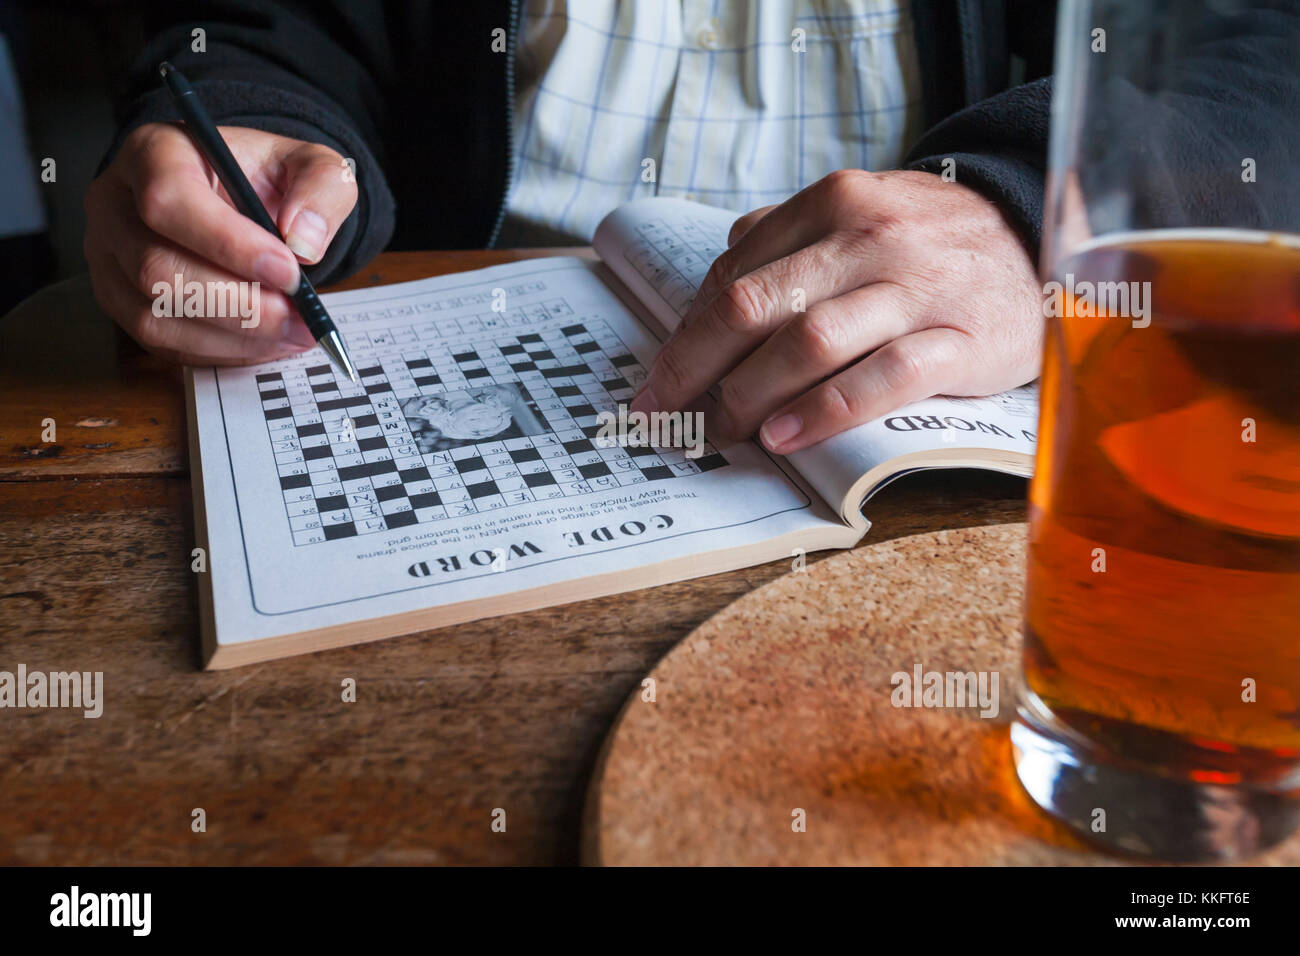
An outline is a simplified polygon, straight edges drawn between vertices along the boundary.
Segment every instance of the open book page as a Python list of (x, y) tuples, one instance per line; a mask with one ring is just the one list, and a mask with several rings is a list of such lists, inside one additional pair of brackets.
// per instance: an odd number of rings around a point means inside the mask
[(789, 460), (826, 500), (837, 504), (846, 520), (855, 519), (864, 500), (894, 477), (923, 468), (985, 468), (1028, 477), (1032, 472), (1038, 410), (1036, 382), (998, 395), (969, 398), (937, 396), (904, 406), (886, 417), (855, 427), (789, 456)]
[(361, 385), (352, 384), (317, 352), (251, 369), (194, 369), (192, 379), (217, 640), (224, 645), (475, 600), (596, 576), (627, 573), (619, 591), (722, 569), (702, 557), (726, 549), (731, 568), (758, 562), (763, 545), (793, 534), (821, 534), (824, 546), (849, 546), (862, 532), (849, 528), (783, 463), (748, 441), (724, 448), (600, 447), (596, 414), (631, 400), (657, 345), (598, 276), (598, 263), (559, 256), (324, 298), (362, 375)]
[(628, 202), (617, 208), (602, 221), (594, 237), (593, 247), (613, 272), (636, 296), (668, 332), (672, 332), (680, 323), (712, 263), (725, 248), (730, 227), (741, 214), (716, 207), (674, 198), (648, 198)]

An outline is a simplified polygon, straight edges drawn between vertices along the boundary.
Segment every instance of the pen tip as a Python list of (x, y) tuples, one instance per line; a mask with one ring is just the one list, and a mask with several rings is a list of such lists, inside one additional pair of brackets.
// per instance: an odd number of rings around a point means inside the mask
[(169, 73), (173, 72), (175, 68), (169, 61), (162, 61), (158, 68), (159, 73), (162, 78), (166, 79)]
[(318, 339), (318, 343), (335, 364), (339, 368), (347, 375), (350, 381), (356, 384), (360, 384), (357, 372), (344, 344), (341, 336), (337, 329), (331, 329)]

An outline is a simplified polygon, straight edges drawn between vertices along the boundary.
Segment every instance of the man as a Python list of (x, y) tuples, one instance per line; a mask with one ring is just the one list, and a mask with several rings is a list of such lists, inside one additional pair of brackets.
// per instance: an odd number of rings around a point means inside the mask
[[(346, 276), (383, 248), (424, 248), (586, 240), (602, 214), (636, 194), (685, 195), (733, 208), (795, 194), (741, 216), (677, 335), (661, 352), (634, 408), (678, 410), (721, 381), (721, 402), (710, 432), (726, 438), (758, 433), (769, 449), (786, 454), (931, 393), (986, 394), (1033, 379), (1039, 360), (1041, 290), (1036, 275), (1050, 93), (1052, 4), (1014, 0), (795, 0), (758, 4), (700, 0), (570, 5), (558, 0), (453, 5), (236, 2), (160, 11), (110, 163), (88, 191), (86, 252), (97, 297), (107, 312), (144, 346), (193, 364), (259, 363), (313, 346), (283, 295), (263, 294), (259, 326), (245, 331), (222, 320), (157, 318), (149, 308), (153, 282), (259, 280), (266, 288), (292, 290), (302, 263), (315, 281)], [(284, 234), (289, 248), (235, 213), (184, 132), (152, 69), (164, 57), (188, 74)]]

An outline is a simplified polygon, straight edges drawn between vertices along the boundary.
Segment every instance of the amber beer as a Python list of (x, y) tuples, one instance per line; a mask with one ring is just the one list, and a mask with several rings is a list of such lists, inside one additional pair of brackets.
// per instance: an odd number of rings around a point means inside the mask
[[(1060, 295), (1049, 304), (1047, 325), (1036, 475), (1032, 484), (1025, 662), (1028, 688), (1058, 721), (1115, 760), (1142, 763), (1165, 775), (1206, 783), (1261, 783), (1295, 791), (1300, 767), (1300, 238), (1222, 229), (1137, 233), (1086, 248), (1059, 267)], [(1150, 298), (1116, 309), (1117, 295), (1098, 296), (1096, 284), (1124, 283), (1130, 293), (1149, 290)]]

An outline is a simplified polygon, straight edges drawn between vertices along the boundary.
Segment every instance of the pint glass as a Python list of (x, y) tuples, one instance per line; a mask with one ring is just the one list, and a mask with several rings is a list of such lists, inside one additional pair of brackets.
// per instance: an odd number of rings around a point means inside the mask
[(1064, 0), (1059, 11), (1043, 253), (1045, 340), (1037, 464), (1030, 492), (1030, 541), (1024, 633), (1026, 690), (1011, 732), (1018, 776), (1034, 801), (1083, 835), (1118, 851), (1180, 861), (1237, 858), (1280, 841), (1300, 822), (1300, 95), (1300, 4), (1243, 0)]

